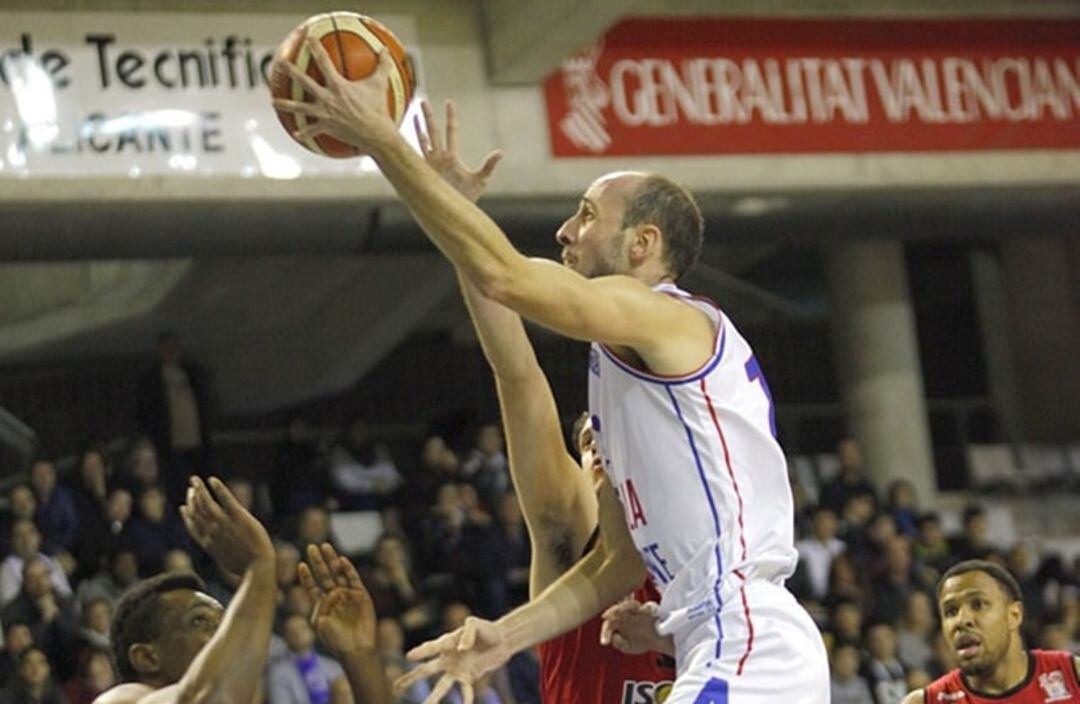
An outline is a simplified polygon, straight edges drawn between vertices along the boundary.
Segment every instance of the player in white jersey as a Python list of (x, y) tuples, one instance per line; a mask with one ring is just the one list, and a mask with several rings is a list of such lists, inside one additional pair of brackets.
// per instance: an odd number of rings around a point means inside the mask
[(400, 683), (444, 671), (428, 701), (434, 702), (459, 682), (466, 701), (472, 701), (472, 683), (516, 652), (571, 629), (630, 592), (646, 576), (645, 557), (653, 574), (661, 570), (663, 630), (674, 638), (678, 673), (669, 704), (825, 704), (829, 698), (824, 647), (808, 616), (781, 585), (796, 563), (791, 532), (793, 513), (782, 454), (771, 433), (765, 385), (744, 341), (716, 309), (689, 302), (672, 286), (694, 263), (701, 246), (703, 223), (690, 193), (663, 177), (637, 172), (613, 173), (596, 180), (586, 191), (576, 212), (557, 232), (564, 266), (520, 255), (493, 221), (450, 186), (405, 142), (385, 109), (388, 61), (384, 55), (372, 78), (349, 82), (337, 74), (321, 44), (308, 45), (328, 83), (324, 88), (293, 65), (286, 67), (314, 98), (313, 104), (278, 99), (275, 106), (314, 117), (298, 138), (325, 133), (370, 153), (430, 238), (480, 293), (551, 329), (575, 339), (601, 342), (592, 362), (600, 377), (590, 374), (590, 395), (611, 474), (598, 493), (602, 537), (595, 549), (534, 600), (495, 622), (471, 619), (461, 629), (411, 651), (414, 659), (429, 658)]

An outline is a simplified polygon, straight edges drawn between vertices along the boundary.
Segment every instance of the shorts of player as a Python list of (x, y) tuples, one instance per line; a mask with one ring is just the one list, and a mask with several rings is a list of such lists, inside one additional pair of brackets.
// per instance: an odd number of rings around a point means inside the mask
[(828, 661), (822, 638), (812, 619), (785, 588), (763, 581), (750, 581), (721, 610), (718, 618), (703, 620), (693, 631), (676, 634), (677, 676), (667, 704), (830, 704)]

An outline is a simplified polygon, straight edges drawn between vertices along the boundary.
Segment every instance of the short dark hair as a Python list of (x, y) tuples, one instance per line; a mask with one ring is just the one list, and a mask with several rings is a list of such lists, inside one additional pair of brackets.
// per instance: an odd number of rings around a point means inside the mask
[(580, 460), (580, 454), (579, 439), (586, 424), (591, 421), (591, 417), (588, 411), (582, 411), (575, 419), (572, 424), (570, 433), (570, 446), (572, 450), (572, 454)]
[(652, 224), (659, 228), (663, 235), (664, 243), (664, 254), (669, 271), (677, 280), (693, 267), (699, 256), (703, 245), (704, 227), (703, 217), (693, 196), (687, 189), (667, 178), (656, 174), (647, 174), (632, 195), (628, 197), (621, 227), (626, 228), (641, 224)]
[(160, 598), (163, 594), (180, 589), (205, 590), (205, 584), (201, 578), (191, 572), (165, 572), (138, 583), (127, 590), (117, 602), (110, 632), (114, 660), (121, 680), (125, 682), (137, 681), (138, 675), (129, 659), (128, 652), (133, 644), (150, 642), (160, 635), (163, 627), (162, 610), (159, 606)]
[(949, 568), (941, 577), (937, 586), (936, 595), (939, 602), (945, 581), (952, 577), (976, 571), (985, 573), (997, 582), (1010, 601), (1023, 601), (1021, 589), (1015, 578), (1004, 568), (990, 561), (974, 559), (958, 563)]

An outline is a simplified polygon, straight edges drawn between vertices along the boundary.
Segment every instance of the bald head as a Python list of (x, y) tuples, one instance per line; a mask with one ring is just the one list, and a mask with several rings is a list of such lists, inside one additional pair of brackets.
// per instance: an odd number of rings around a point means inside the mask
[(622, 225), (623, 229), (644, 225), (652, 225), (660, 231), (663, 241), (663, 258), (667, 269), (673, 279), (678, 280), (693, 267), (699, 256), (703, 244), (704, 224), (700, 210), (690, 191), (662, 175), (642, 172), (614, 172), (601, 179), (611, 178), (610, 183), (626, 199)]

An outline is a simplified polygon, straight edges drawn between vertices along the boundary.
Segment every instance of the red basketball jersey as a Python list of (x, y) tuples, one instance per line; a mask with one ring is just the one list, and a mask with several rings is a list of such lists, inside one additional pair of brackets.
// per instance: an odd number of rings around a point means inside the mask
[[(674, 669), (665, 663), (667, 659), (654, 652), (633, 656), (622, 654), (613, 647), (600, 645), (602, 618), (598, 615), (580, 627), (539, 646), (540, 658), (542, 699), (545, 704), (657, 704), (665, 699), (675, 677)], [(647, 581), (634, 595), (640, 602), (659, 601), (659, 595)]]
[(931, 684), (924, 691), (926, 704), (1080, 704), (1080, 686), (1072, 654), (1064, 651), (1030, 650), (1031, 663), (1028, 677), (1010, 692), (1002, 694), (981, 696), (967, 687), (959, 670), (955, 669)]

